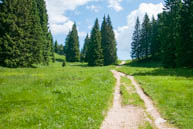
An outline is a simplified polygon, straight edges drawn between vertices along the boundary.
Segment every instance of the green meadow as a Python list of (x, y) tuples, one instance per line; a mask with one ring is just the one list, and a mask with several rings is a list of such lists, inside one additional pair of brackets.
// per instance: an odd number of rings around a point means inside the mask
[(165, 119), (169, 120), (170, 123), (175, 125), (180, 129), (193, 129), (193, 69), (184, 68), (174, 69), (166, 69), (158, 66), (160, 65), (156, 63), (140, 63), (142, 64), (129, 63), (129, 64), (117, 69), (117, 70), (127, 74), (129, 75), (133, 75), (135, 78), (141, 85), (144, 91), (148, 96), (152, 98), (155, 104), (158, 108), (161, 113), (161, 114)]
[[(193, 121), (193, 69), (182, 68), (178, 69), (167, 69), (160, 67), (157, 63), (137, 64), (128, 62), (128, 64), (118, 68), (114, 66), (102, 67), (89, 67), (84, 63), (67, 63), (67, 67), (62, 67), (62, 63), (65, 58), (62, 56), (56, 55), (56, 63), (52, 63), (48, 66), (44, 66), (38, 65), (33, 68), (19, 68), (13, 69), (2, 67), (0, 67), (0, 129), (34, 129), (38, 128), (47, 129), (57, 129), (61, 128), (68, 129), (99, 129), (109, 108), (112, 104), (113, 93), (114, 91), (115, 79), (110, 71), (111, 69), (115, 69), (124, 73), (135, 76), (135, 78), (141, 85), (145, 93), (151, 98), (163, 117), (169, 121), (172, 124), (181, 129), (192, 129)], [(126, 105), (130, 104), (138, 106), (144, 107), (144, 103), (135, 92), (135, 88), (126, 77), (121, 77), (121, 92), (123, 100), (121, 105)], [(146, 127), (148, 128), (152, 127), (147, 123)]]
[(104, 119), (105, 114), (112, 101), (113, 94), (112, 94), (115, 83), (115, 80), (110, 70), (113, 66), (105, 67), (87, 67), (86, 64), (76, 63), (68, 63), (66, 67), (62, 67), (63, 56), (57, 56), (57, 62), (48, 66), (36, 66), (36, 68), (22, 68), (12, 69), (0, 67), (0, 129), (36, 129), (40, 128), (45, 129), (57, 129), (61, 128), (70, 129), (94, 129), (99, 128), (101, 124)]

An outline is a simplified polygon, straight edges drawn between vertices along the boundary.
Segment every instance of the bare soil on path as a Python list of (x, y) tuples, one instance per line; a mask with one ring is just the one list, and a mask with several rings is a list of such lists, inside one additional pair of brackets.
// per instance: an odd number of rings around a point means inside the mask
[[(149, 121), (152, 125), (158, 129), (176, 129), (169, 125), (166, 120), (163, 119), (158, 111), (155, 107), (152, 100), (145, 94), (139, 84), (135, 81), (133, 76), (128, 76), (122, 73), (112, 70), (112, 72), (117, 81), (116, 83), (114, 95), (113, 105), (111, 109), (109, 111), (105, 119), (102, 124), (101, 129), (138, 129), (140, 125), (142, 125), (145, 121)], [(131, 83), (135, 86), (136, 90), (137, 93), (144, 102), (145, 104), (146, 109), (130, 105), (122, 107), (121, 104), (121, 95), (120, 90), (121, 80), (121, 76), (125, 76), (133, 82)], [(147, 114), (151, 116), (152, 120), (151, 121), (148, 117), (147, 119)], [(124, 64), (123, 62), (122, 66)]]
[(118, 72), (113, 70), (114, 71), (112, 71), (114, 75), (117, 80), (117, 81), (114, 94), (114, 98), (113, 105), (109, 112), (108, 112), (107, 116), (102, 125), (101, 129), (138, 129), (139, 124), (140, 126), (141, 121), (144, 121), (144, 112), (142, 108), (140, 108), (130, 105), (123, 107), (121, 106), (121, 102), (120, 85), (121, 73)]

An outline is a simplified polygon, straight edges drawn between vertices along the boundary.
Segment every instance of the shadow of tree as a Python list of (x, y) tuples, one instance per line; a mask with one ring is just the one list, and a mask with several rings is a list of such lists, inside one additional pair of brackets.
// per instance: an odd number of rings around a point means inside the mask
[(185, 68), (169, 69), (162, 68), (158, 68), (156, 69), (155, 69), (151, 71), (144, 71), (140, 72), (140, 71), (133, 74), (135, 76), (173, 76), (182, 77), (193, 78), (193, 69)]

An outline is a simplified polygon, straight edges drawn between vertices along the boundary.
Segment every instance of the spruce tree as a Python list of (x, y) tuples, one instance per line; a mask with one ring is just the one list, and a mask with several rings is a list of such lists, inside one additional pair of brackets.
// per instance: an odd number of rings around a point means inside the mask
[(30, 66), (35, 63), (36, 64), (41, 63), (42, 59), (42, 55), (41, 51), (42, 47), (42, 31), (40, 23), (40, 19), (38, 15), (37, 5), (36, 1), (32, 0), (13, 0), (15, 1), (9, 0), (3, 0), (1, 5), (0, 18), (1, 33), (0, 35), (1, 45), (0, 45), (2, 49), (0, 53), (0, 63), (5, 66), (10, 67), (26, 67)]
[(191, 0), (184, 0), (184, 1), (180, 15), (181, 15), (180, 20), (181, 27), (180, 30), (180, 41), (178, 45), (177, 46), (177, 58), (176, 62), (178, 67), (193, 67), (193, 57), (192, 59), (193, 51), (193, 1)]
[(101, 33), (99, 29), (99, 26), (98, 19), (96, 19), (95, 24), (91, 32), (91, 37), (88, 50), (88, 65), (91, 66), (102, 66), (104, 64), (103, 61), (103, 54), (101, 44)]
[(180, 40), (179, 33), (180, 26), (179, 21), (180, 17), (179, 13), (181, 9), (180, 4), (181, 4), (181, 0), (166, 0), (165, 8), (167, 11), (165, 16), (166, 16), (165, 22), (164, 24), (168, 31), (166, 37), (165, 35), (164, 47), (162, 57), (163, 55), (163, 63), (164, 67), (170, 67), (175, 68), (176, 66), (176, 53), (177, 45), (178, 45)]
[(54, 49), (55, 53), (58, 53), (58, 44), (57, 39), (54, 44)]
[(69, 44), (69, 40), (71, 35), (71, 31), (70, 30), (66, 38), (65, 43), (64, 51), (66, 58), (67, 61), (68, 59), (67, 58), (69, 57), (68, 52), (67, 52)]
[(150, 49), (150, 53), (152, 54), (150, 54), (152, 57), (152, 59), (159, 59), (160, 53), (160, 43), (158, 39), (158, 35), (159, 37), (158, 32), (158, 23), (155, 19), (153, 15), (151, 25), (151, 36)]
[(151, 31), (151, 27), (149, 18), (147, 14), (147, 12), (144, 17), (144, 20), (142, 24), (141, 35), (140, 41), (141, 43), (141, 52), (140, 56), (145, 58), (149, 58), (148, 57), (150, 54), (150, 45)]
[(88, 33), (87, 36), (86, 36), (83, 48), (81, 52), (81, 62), (86, 62), (88, 61), (87, 57), (88, 58), (87, 54), (88, 52), (88, 47), (90, 40), (89, 35), (88, 37)]
[(102, 45), (104, 60), (104, 65), (109, 65), (116, 64), (117, 60), (117, 52), (116, 43), (115, 36), (112, 25), (111, 20), (109, 14), (106, 20), (105, 15), (104, 17), (101, 29)]
[(140, 22), (138, 16), (137, 18), (135, 28), (133, 35), (132, 41), (133, 40), (131, 44), (131, 48), (132, 50), (131, 51), (131, 55), (132, 59), (136, 59), (140, 60), (140, 54), (141, 50), (140, 43), (140, 33), (141, 35), (140, 30), (141, 32), (140, 27)]
[(43, 63), (47, 65), (48, 64), (49, 64), (50, 55), (51, 56), (52, 56), (51, 52), (52, 46), (52, 42), (49, 38), (49, 34), (48, 21), (48, 16), (46, 8), (46, 4), (44, 0), (36, 0), (38, 10), (39, 14), (41, 27), (43, 32), (42, 39), (43, 37), (43, 43), (42, 41), (43, 47)]
[(68, 41), (68, 45), (66, 53), (66, 57), (68, 62), (76, 62), (80, 61), (80, 56), (79, 43), (79, 39), (77, 30), (76, 25), (75, 23), (72, 28), (72, 30), (68, 38), (69, 38)]
[(53, 37), (50, 31), (49, 30), (48, 37), (48, 38), (51, 43), (51, 58), (52, 62), (55, 62), (54, 47), (54, 42)]

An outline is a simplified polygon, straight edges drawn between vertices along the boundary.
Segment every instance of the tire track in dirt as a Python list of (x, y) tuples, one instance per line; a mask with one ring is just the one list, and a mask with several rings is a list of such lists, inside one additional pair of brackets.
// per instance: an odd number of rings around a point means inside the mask
[[(101, 129), (138, 129), (139, 125), (141, 125), (147, 118), (147, 113), (152, 117), (153, 121), (151, 119), (150, 123), (155, 127), (158, 129), (176, 129), (178, 128), (174, 128), (170, 125), (169, 125), (167, 121), (163, 119), (157, 109), (154, 105), (152, 100), (145, 94), (140, 86), (135, 80), (133, 76), (128, 76), (122, 73), (112, 70), (112, 72), (117, 81), (116, 83), (114, 95), (113, 105), (111, 109), (109, 111), (105, 119), (102, 124)], [(121, 77), (124, 76), (131, 80), (133, 85), (135, 88), (137, 93), (144, 102), (145, 103), (146, 111), (144, 109), (130, 105), (122, 107), (121, 104), (121, 95), (120, 93)]]

